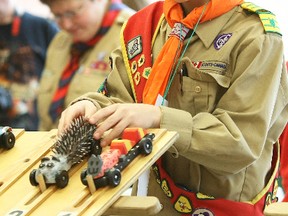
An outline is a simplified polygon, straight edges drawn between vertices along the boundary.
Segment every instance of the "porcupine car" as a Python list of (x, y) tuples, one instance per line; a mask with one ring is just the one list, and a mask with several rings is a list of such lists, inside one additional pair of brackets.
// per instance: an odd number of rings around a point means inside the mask
[(82, 162), (85, 156), (89, 154), (100, 154), (102, 150), (98, 141), (93, 138), (93, 134), (96, 128), (96, 126), (88, 123), (83, 116), (75, 119), (67, 130), (63, 133), (52, 147), (52, 151), (54, 155), (47, 157), (42, 158), (38, 169), (33, 169), (29, 176), (30, 182), (33, 186), (37, 186), (39, 183), (36, 177), (39, 175), (43, 175), (46, 185), (52, 184), (56, 184), (57, 188), (62, 188), (66, 187), (69, 181), (69, 177), (68, 172), (73, 165)]
[(52, 156), (51, 158), (49, 157), (45, 157), (41, 159), (41, 164), (40, 164), (38, 169), (33, 169), (31, 173), (30, 174), (30, 183), (34, 186), (38, 185), (38, 181), (35, 177), (41, 174), (44, 176), (45, 183), (48, 184), (52, 184), (56, 183), (57, 188), (62, 188), (66, 187), (69, 181), (68, 169), (69, 171), (71, 167), (71, 163), (67, 163), (67, 158), (61, 157)]

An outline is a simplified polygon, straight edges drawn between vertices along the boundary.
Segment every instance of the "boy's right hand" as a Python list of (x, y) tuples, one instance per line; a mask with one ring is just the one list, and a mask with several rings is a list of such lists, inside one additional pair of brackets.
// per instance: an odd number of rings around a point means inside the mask
[(58, 130), (58, 135), (59, 135), (67, 128), (68, 128), (71, 123), (73, 119), (79, 116), (83, 116), (88, 119), (91, 116), (97, 111), (97, 108), (91, 101), (87, 100), (81, 100), (68, 107), (62, 112), (61, 117), (59, 121)]

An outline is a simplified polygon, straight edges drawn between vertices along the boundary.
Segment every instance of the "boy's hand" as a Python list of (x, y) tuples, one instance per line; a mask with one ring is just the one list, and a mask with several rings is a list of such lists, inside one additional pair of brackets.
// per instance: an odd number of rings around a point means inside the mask
[(59, 135), (67, 128), (68, 128), (74, 118), (75, 118), (82, 115), (83, 116), (88, 119), (89, 119), (89, 117), (93, 115), (97, 110), (96, 106), (90, 101), (88, 100), (81, 100), (68, 107), (62, 112), (61, 117), (59, 121), (58, 130), (58, 135)]

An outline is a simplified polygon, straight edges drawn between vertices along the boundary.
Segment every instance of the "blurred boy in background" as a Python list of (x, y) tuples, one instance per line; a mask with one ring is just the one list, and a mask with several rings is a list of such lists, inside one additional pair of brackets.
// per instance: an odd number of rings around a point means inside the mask
[(0, 3), (0, 126), (8, 125), (17, 128), (23, 128), (27, 130), (37, 130), (38, 126), (38, 118), (36, 101), (39, 82), (45, 61), (47, 48), (54, 35), (58, 32), (58, 28), (56, 24), (44, 18), (35, 16), (26, 12), (21, 12), (15, 8), (12, 0), (1, 0)]
[(62, 30), (54, 39), (49, 48), (45, 67), (41, 82), (38, 101), (40, 116), (40, 130), (49, 130), (53, 128), (57, 128), (58, 120), (63, 109), (75, 98), (89, 91), (96, 91), (107, 75), (110, 71), (109, 55), (111, 51), (120, 45), (119, 35), (122, 25), (134, 12), (119, 0), (41, 0), (43, 3), (48, 5), (54, 15), (56, 21)]

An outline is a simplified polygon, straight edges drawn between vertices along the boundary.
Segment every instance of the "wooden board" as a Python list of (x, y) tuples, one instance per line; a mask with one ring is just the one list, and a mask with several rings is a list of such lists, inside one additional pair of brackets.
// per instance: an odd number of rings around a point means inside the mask
[[(137, 180), (139, 176), (149, 168), (164, 152), (168, 150), (178, 137), (178, 133), (160, 129), (151, 129), (150, 132), (154, 132), (156, 135), (153, 145), (153, 151), (148, 156), (139, 155), (127, 168), (122, 171), (122, 177), (121, 182), (116, 188), (106, 187), (98, 189), (95, 193), (91, 194), (89, 188), (85, 186), (81, 183), (80, 176), (82, 170), (87, 167), (87, 160), (78, 165), (73, 167), (69, 172), (69, 185), (63, 189), (59, 189), (54, 185), (50, 186), (42, 193), (39, 187), (32, 186), (29, 181), (29, 176), (31, 171), (39, 166), (41, 157), (51, 154), (50, 148), (56, 138), (57, 131), (53, 130), (49, 132), (25, 132), (17, 138), (14, 148), (0, 154), (1, 159), (0, 172), (0, 215), (15, 215), (19, 216), (26, 215), (51, 215), (64, 216), (85, 215), (89, 216), (94, 215), (103, 215), (133, 183)], [(117, 210), (117, 204), (113, 208)]]
[[(55, 132), (57, 131), (45, 132), (26, 132), (20, 129), (12, 129), (16, 139), (15, 144), (13, 148), (8, 150), (4, 149), (1, 149), (0, 156), (1, 160), (0, 167), (0, 198), (4, 192), (33, 166), (40, 160), (37, 159), (42, 157), (49, 152), (50, 147), (53, 141), (56, 137)], [(48, 143), (50, 140), (50, 144)]]
[(288, 202), (281, 202), (277, 203), (273, 203), (269, 205), (265, 208), (264, 215), (267, 216), (288, 216)]

